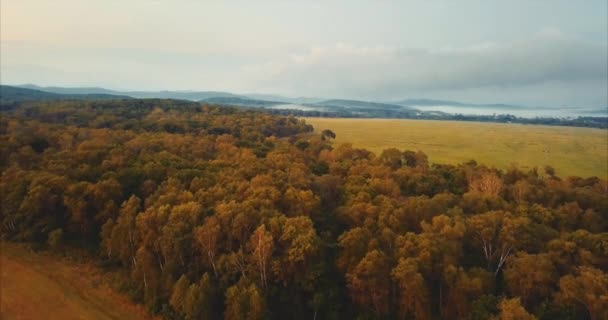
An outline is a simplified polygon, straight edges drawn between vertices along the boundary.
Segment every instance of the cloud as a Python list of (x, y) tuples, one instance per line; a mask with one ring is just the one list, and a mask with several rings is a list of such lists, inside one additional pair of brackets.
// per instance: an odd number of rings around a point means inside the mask
[[(608, 78), (607, 53), (606, 44), (589, 43), (567, 35), (554, 28), (545, 28), (536, 34), (520, 41), (499, 43), (495, 42), (482, 43), (470, 46), (423, 49), (383, 46), (370, 47), (341, 44), (314, 47), (306, 52), (295, 54), (259, 65), (246, 67), (242, 71), (244, 81), (257, 84), (264, 90), (305, 94), (353, 97), (394, 98), (407, 96), (412, 92), (441, 92), (487, 88), (508, 90), (551, 83), (566, 84), (585, 83), (606, 84)], [(601, 99), (605, 99), (605, 93), (597, 92)]]

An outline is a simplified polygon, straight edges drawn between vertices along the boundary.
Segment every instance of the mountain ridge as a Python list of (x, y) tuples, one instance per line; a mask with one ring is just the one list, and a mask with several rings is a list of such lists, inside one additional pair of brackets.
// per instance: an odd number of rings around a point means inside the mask
[(192, 91), (188, 90), (180, 91), (163, 90), (157, 91), (125, 91), (113, 90), (100, 87), (62, 87), (50, 86), (46, 87), (29, 84), (25, 84), (23, 85), (14, 85), (13, 87), (32, 89), (46, 92), (64, 94), (102, 94), (121, 95), (128, 96), (132, 98), (150, 98), (173, 99), (179, 99), (184, 100), (197, 101), (213, 97), (246, 97), (244, 96), (222, 91)]
[[(24, 88), (46, 92), (71, 95), (77, 94), (84, 95), (99, 94), (144, 99), (150, 98), (173, 99), (222, 104), (229, 104), (237, 106), (325, 112), (332, 111), (355, 113), (361, 116), (377, 111), (385, 111), (391, 114), (398, 112), (414, 112), (412, 111), (457, 114), (482, 115), (503, 114), (523, 115), (525, 117), (535, 117), (531, 115), (525, 115), (529, 111), (544, 111), (546, 118), (561, 110), (569, 110), (570, 114), (576, 114), (580, 116), (591, 115), (603, 115), (607, 114), (608, 107), (588, 108), (531, 107), (522, 105), (502, 103), (471, 103), (449, 100), (418, 98), (405, 99), (386, 101), (376, 100), (332, 99), (317, 97), (299, 97), (295, 98), (272, 94), (261, 94), (255, 93), (239, 94), (223, 91), (168, 90), (154, 91), (124, 91), (108, 89), (101, 87), (80, 87), (40, 86), (32, 84), (12, 85), (17, 88)], [(80, 99), (85, 97), (74, 96), (71, 98)], [(101, 100), (109, 97), (100, 96)]]
[(161, 90), (157, 91), (135, 90), (118, 90), (108, 89), (101, 87), (70, 87), (48, 86), (40, 86), (32, 84), (11, 85), (11, 86), (61, 94), (100, 94), (123, 95), (129, 96), (133, 98), (158, 98), (179, 99), (197, 101), (219, 97), (229, 97), (262, 101), (281, 102), (295, 104), (321, 104), (325, 105), (330, 104), (330, 102), (342, 104), (346, 102), (358, 103), (361, 102), (372, 105), (382, 105), (395, 107), (398, 106), (404, 107), (423, 106), (439, 106), (446, 105), (455, 106), (499, 108), (512, 109), (522, 109), (531, 107), (519, 105), (500, 103), (466, 103), (457, 101), (421, 98), (403, 99), (391, 101), (350, 99), (327, 98), (321, 97), (289, 97), (280, 95), (255, 93), (239, 94), (223, 91), (185, 90)]
[(49, 92), (33, 89), (3, 85), (0, 85), (0, 106), (4, 109), (9, 109), (22, 102), (33, 101), (42, 101), (49, 100), (47, 101), (70, 100), (108, 100), (133, 99), (129, 96), (105, 94), (103, 93), (79, 94), (64, 94)]

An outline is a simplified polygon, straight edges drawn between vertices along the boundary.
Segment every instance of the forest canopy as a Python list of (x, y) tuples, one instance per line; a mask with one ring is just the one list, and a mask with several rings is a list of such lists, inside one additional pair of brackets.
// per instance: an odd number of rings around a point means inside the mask
[(333, 145), (334, 133), (328, 130), (319, 135), (300, 118), (180, 100), (132, 100), (29, 102), (0, 115), (0, 226), (3, 241), (30, 242), (55, 250), (86, 249), (100, 265), (123, 273), (120, 287), (136, 301), (169, 319), (602, 319), (608, 318), (608, 181), (594, 177), (559, 177), (551, 167), (523, 171), (515, 167), (504, 171), (471, 161), (457, 165), (430, 164), (423, 151), (388, 149), (378, 155), (347, 145)]

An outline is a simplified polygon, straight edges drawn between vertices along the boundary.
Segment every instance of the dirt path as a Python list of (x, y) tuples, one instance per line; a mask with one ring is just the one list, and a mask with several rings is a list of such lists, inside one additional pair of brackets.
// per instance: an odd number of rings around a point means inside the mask
[(65, 261), (45, 254), (34, 253), (21, 246), (0, 243), (0, 320), (28, 319), (154, 319), (145, 312), (141, 306), (137, 306), (104, 285), (99, 271), (93, 266)]

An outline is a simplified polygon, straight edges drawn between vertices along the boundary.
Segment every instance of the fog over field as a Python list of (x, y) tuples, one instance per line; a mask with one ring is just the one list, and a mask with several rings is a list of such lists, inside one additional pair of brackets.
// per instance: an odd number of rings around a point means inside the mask
[(439, 111), (452, 114), (479, 115), (506, 114), (516, 115), (515, 116), (528, 118), (541, 117), (556, 117), (560, 118), (586, 116), (608, 116), (608, 108), (599, 109), (583, 108), (517, 108), (519, 109), (507, 108), (479, 107), (469, 106), (459, 106), (443, 105), (441, 106), (413, 106), (417, 109), (424, 111)]

